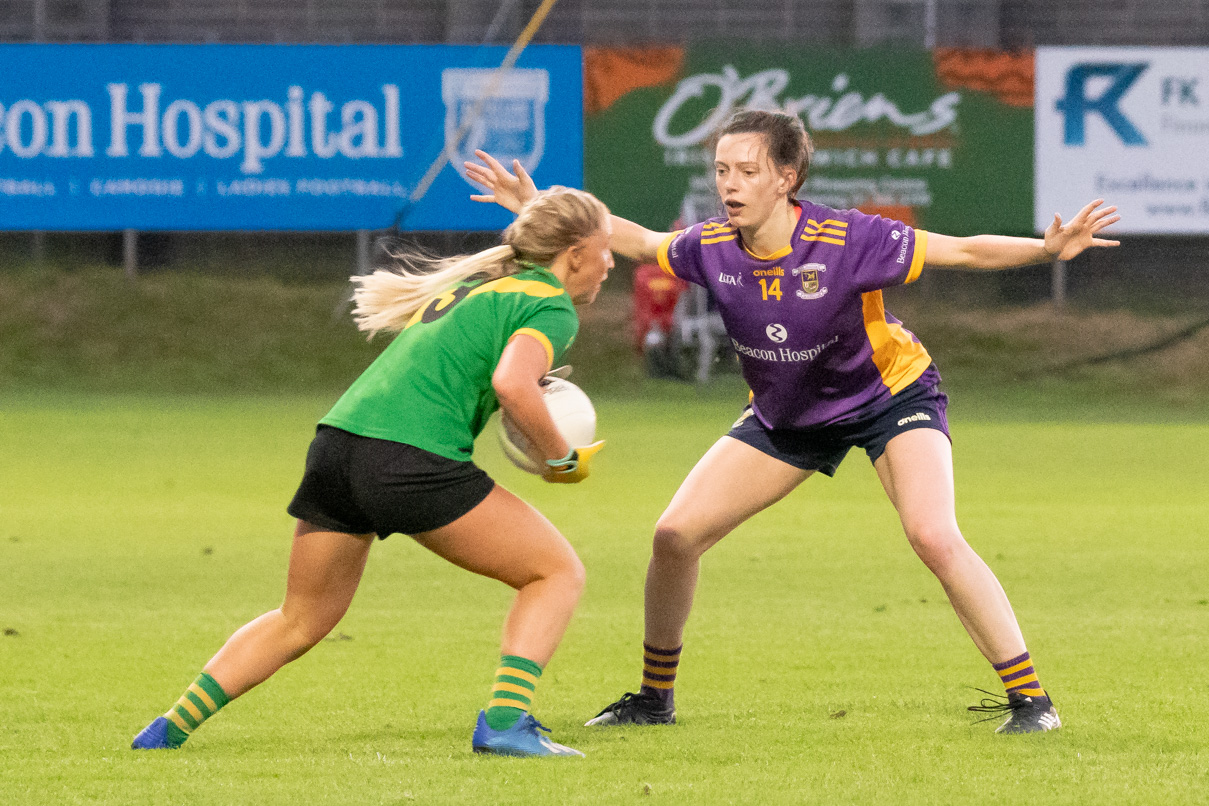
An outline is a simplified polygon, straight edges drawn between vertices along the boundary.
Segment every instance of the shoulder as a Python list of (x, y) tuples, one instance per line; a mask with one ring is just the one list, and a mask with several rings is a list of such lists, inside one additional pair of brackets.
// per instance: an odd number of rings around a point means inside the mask
[(689, 244), (699, 245), (705, 239), (714, 237), (722, 231), (729, 229), (728, 219), (722, 217), (716, 217), (674, 230), (665, 236), (662, 246), (665, 250), (671, 246), (682, 248)]
[(736, 240), (737, 232), (726, 217), (715, 217), (695, 225), (686, 232), (693, 234), (702, 246)]
[(841, 246), (846, 245), (849, 235), (858, 228), (859, 220), (864, 214), (854, 209), (839, 210), (822, 205), (800, 201), (802, 211), (798, 224), (800, 240), (809, 242), (814, 241)]
[(479, 285), (471, 291), (471, 295), (491, 294), (518, 301), (529, 299), (546, 299), (555, 300), (561, 297), (570, 302), (569, 296), (564, 288), (553, 275), (546, 272), (527, 270), (519, 273), (489, 280)]
[(869, 213), (856, 209), (839, 210), (819, 205), (811, 205), (812, 209), (808, 216), (804, 211), (803, 219), (807, 219), (807, 233), (810, 229), (837, 237), (841, 236), (846, 246), (855, 243), (876, 243), (887, 240), (898, 241), (912, 231), (912, 227), (900, 220), (875, 213)]
[(802, 219), (812, 218), (817, 220), (832, 219), (846, 221), (850, 220), (853, 214), (860, 214), (858, 210), (852, 209), (840, 210), (799, 198), (798, 203), (802, 211)]

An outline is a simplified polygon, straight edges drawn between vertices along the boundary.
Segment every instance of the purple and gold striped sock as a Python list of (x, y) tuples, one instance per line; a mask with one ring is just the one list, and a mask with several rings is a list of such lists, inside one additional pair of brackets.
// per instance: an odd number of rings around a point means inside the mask
[(668, 707), (672, 704), (674, 696), (674, 686), (682, 645), (672, 650), (656, 648), (644, 642), (644, 660), (641, 693), (657, 695)]
[(1008, 694), (1016, 693), (1028, 696), (1044, 696), (1045, 692), (1040, 683), (1029, 654), (1027, 651), (1016, 657), (1000, 663), (993, 664), (1003, 683)]

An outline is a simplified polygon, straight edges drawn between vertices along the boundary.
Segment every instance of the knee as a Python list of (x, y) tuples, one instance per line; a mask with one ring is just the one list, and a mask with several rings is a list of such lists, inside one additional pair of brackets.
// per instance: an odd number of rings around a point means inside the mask
[(568, 594), (573, 594), (577, 602), (583, 592), (586, 584), (586, 570), (582, 562), (577, 555), (573, 554), (561, 573), (563, 584)]
[(906, 525), (905, 531), (912, 548), (924, 563), (938, 576), (942, 576), (956, 558), (970, 550), (956, 524), (934, 523)]
[(540, 583), (556, 586), (563, 596), (578, 601), (586, 585), (586, 571), (582, 562), (573, 551), (569, 550), (555, 562), (546, 563), (542, 568), (534, 570), (520, 579), (514, 581), (504, 580), (515, 589), (519, 590), (531, 584)]
[(653, 555), (656, 560), (677, 563), (695, 561), (704, 553), (705, 543), (681, 524), (669, 519), (660, 519), (656, 526), (653, 542)]
[(323, 619), (292, 608), (287, 604), (280, 609), (285, 628), (287, 639), (293, 652), (300, 655), (308, 651), (326, 637), (334, 627), (338, 620)]

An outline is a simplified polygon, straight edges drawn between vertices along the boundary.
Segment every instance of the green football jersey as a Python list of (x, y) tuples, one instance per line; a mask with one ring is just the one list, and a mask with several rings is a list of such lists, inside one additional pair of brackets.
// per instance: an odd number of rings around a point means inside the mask
[(489, 280), (473, 279), (458, 283), (430, 300), (414, 315), (406, 327), (337, 402), (320, 422), (363, 436), (408, 444), (451, 459), (470, 460), (474, 441), (499, 405), (490, 379), (509, 340), (519, 332), (534, 336), (545, 346), (552, 365), (572, 343), (578, 328), (578, 317), (568, 293), (555, 275), (543, 268), (529, 268), (517, 274)]

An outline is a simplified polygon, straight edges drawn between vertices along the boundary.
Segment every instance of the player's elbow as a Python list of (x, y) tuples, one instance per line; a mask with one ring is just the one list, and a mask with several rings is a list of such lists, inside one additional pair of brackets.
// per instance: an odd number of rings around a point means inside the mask
[(540, 386), (534, 378), (516, 372), (510, 371), (501, 366), (492, 375), (492, 388), (501, 407), (507, 411), (513, 408), (527, 396), (540, 395)]

